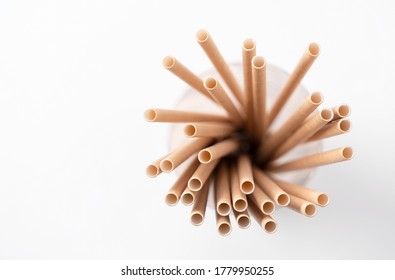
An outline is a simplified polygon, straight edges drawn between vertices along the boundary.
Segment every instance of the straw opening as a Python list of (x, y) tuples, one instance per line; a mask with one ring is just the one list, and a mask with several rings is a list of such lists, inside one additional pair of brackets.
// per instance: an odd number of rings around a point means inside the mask
[(164, 67), (168, 69), (173, 67), (175, 63), (175, 59), (171, 56), (167, 56), (163, 59), (162, 63)]
[(323, 95), (319, 92), (315, 92), (310, 95), (310, 99), (313, 104), (318, 105), (322, 103), (323, 101)]
[(196, 178), (191, 178), (188, 182), (188, 186), (191, 190), (196, 191), (200, 190), (202, 186), (202, 181), (201, 183), (200, 179)]
[(265, 231), (269, 233), (271, 233), (275, 232), (277, 228), (277, 224), (273, 221), (268, 221), (264, 226)]
[(217, 208), (218, 213), (222, 216), (225, 216), (229, 214), (230, 212), (230, 206), (226, 203), (220, 203)]
[(274, 212), (275, 208), (274, 204), (272, 202), (268, 201), (269, 202), (265, 202), (262, 206), (262, 211), (266, 214), (272, 214)]
[(178, 197), (173, 193), (168, 193), (165, 198), (165, 202), (170, 206), (172, 206), (176, 205), (178, 201)]
[(249, 217), (247, 216), (241, 216), (237, 221), (238, 224), (240, 228), (245, 228), (249, 227), (251, 222), (250, 221)]
[(339, 116), (343, 118), (349, 116), (350, 112), (350, 107), (348, 105), (344, 104), (339, 106), (337, 111), (338, 111)]
[(157, 166), (151, 164), (147, 166), (146, 171), (147, 176), (151, 177), (155, 177), (159, 174), (159, 170)]
[(206, 150), (203, 150), (198, 153), (198, 158), (201, 163), (209, 163), (211, 161), (212, 157), (212, 156), (210, 152)]
[(189, 193), (184, 193), (181, 198), (181, 202), (185, 205), (190, 205), (194, 202), (194, 198), (193, 194)]
[(353, 156), (353, 149), (351, 147), (347, 147), (343, 149), (342, 152), (343, 157), (347, 159), (351, 159)]
[(246, 39), (243, 43), (243, 47), (246, 51), (250, 51), (254, 49), (255, 47), (255, 41), (252, 39)]
[(255, 187), (253, 183), (249, 181), (246, 181), (242, 182), (242, 183), (240, 187), (242, 192), (246, 194), (249, 194), (253, 192)]
[(316, 43), (310, 43), (309, 45), (309, 49), (308, 47), (310, 55), (314, 56), (318, 56), (320, 52), (320, 48), (318, 44)]
[(264, 67), (266, 63), (263, 57), (261, 56), (256, 56), (252, 59), (252, 63), (253, 67), (257, 68), (259, 69)]
[(191, 215), (191, 222), (192, 224), (197, 226), (202, 224), (204, 219), (202, 215), (199, 213), (195, 213)]
[(190, 124), (189, 124), (184, 127), (184, 131), (185, 135), (189, 136), (187, 137), (191, 137), (195, 136), (196, 132), (196, 127), (194, 125)]
[(325, 194), (321, 194), (317, 197), (317, 201), (319, 205), (320, 206), (324, 206), (328, 205), (329, 201), (329, 197)]
[(200, 30), (198, 31), (196, 36), (198, 41), (201, 42), (203, 42), (207, 40), (209, 36), (208, 32), (205, 30)]
[(216, 88), (217, 84), (217, 83), (216, 79), (212, 77), (209, 77), (204, 80), (204, 85), (207, 89), (212, 90)]
[(230, 231), (231, 233), (231, 228), (229, 224), (225, 223), (221, 224), (220, 224), (218, 228), (219, 233), (224, 236), (229, 235)]
[(144, 113), (145, 120), (148, 121), (154, 121), (156, 119), (157, 115), (155, 110), (153, 109), (147, 109)]
[(314, 204), (309, 204), (305, 207), (304, 211), (305, 215), (309, 217), (310, 217), (314, 216), (316, 212), (316, 208)]
[(351, 130), (351, 121), (346, 119), (342, 119), (339, 123), (339, 127), (342, 132), (347, 132)]
[(163, 160), (162, 162), (161, 160), (160, 166), (161, 170), (165, 172), (170, 172), (172, 171), (174, 167), (172, 162), (169, 160)]
[(321, 118), (325, 121), (331, 121), (329, 120), (333, 119), (333, 117), (334, 115), (332, 110), (328, 109), (323, 109), (320, 113)]
[(241, 212), (245, 210), (246, 210), (247, 206), (248, 206), (246, 201), (242, 199), (239, 199), (234, 202), (234, 207), (236, 211)]
[(277, 198), (277, 203), (282, 206), (287, 206), (289, 204), (290, 200), (289, 196), (286, 194), (280, 194)]

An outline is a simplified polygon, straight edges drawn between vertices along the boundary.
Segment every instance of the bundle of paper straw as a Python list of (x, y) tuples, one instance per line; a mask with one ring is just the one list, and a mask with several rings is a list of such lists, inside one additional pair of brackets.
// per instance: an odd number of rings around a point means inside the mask
[(330, 201), (327, 194), (290, 182), (279, 180), (276, 174), (282, 172), (310, 168), (348, 160), (353, 157), (352, 147), (344, 147), (305, 156), (278, 165), (278, 159), (303, 143), (320, 140), (349, 132), (352, 124), (348, 118), (351, 110), (346, 103), (330, 108), (317, 109), (323, 101), (323, 95), (318, 92), (311, 93), (279, 128), (273, 129), (272, 124), (319, 54), (320, 50), (318, 43), (310, 43), (270, 108), (266, 107), (266, 62), (264, 58), (256, 55), (256, 45), (253, 39), (244, 40), (242, 47), (242, 58), (244, 81), (244, 88), (240, 85), (208, 32), (201, 29), (197, 34), (197, 41), (225, 83), (226, 89), (216, 78), (209, 76), (202, 79), (173, 57), (169, 56), (163, 59), (163, 66), (168, 70), (204, 96), (226, 111), (226, 115), (205, 113), (203, 107), (200, 113), (186, 111), (159, 109), (149, 109), (145, 111), (145, 119), (150, 122), (185, 123), (184, 132), (186, 137), (191, 137), (190, 141), (148, 165), (146, 172), (149, 177), (155, 177), (163, 172), (171, 172), (186, 161), (190, 162), (167, 193), (165, 200), (168, 205), (176, 205), (180, 199), (184, 205), (193, 205), (190, 217), (192, 225), (201, 225), (204, 221), (210, 187), (214, 196), (217, 228), (220, 235), (228, 235), (231, 231), (230, 216), (232, 212), (236, 222), (240, 228), (249, 228), (251, 215), (267, 233), (274, 233), (277, 228), (277, 222), (271, 217), (277, 207), (288, 207), (308, 217), (314, 216), (318, 206), (323, 207)]

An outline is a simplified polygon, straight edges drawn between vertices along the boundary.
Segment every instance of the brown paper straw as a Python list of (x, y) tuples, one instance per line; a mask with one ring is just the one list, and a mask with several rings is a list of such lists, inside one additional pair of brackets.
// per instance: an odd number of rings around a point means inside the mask
[(254, 178), (256, 181), (259, 187), (261, 187), (264, 192), (274, 201), (280, 206), (287, 206), (289, 203), (290, 199), (287, 193), (275, 182), (264, 172), (255, 166), (253, 169)]
[(252, 73), (252, 59), (256, 54), (256, 50), (255, 41), (252, 39), (247, 39), (243, 42), (242, 51), (243, 70), (244, 78), (244, 108), (246, 109), (247, 119), (247, 128), (249, 133), (252, 134), (253, 130), (254, 108), (253, 90)]
[(232, 229), (229, 217), (229, 215), (225, 216), (222, 216), (217, 213), (216, 216), (217, 229), (220, 234), (224, 236), (225, 236), (229, 235)]
[(192, 124), (187, 124), (184, 128), (184, 134), (189, 137), (210, 137), (214, 138), (219, 137), (224, 137), (229, 135), (236, 131), (236, 127), (230, 124), (222, 123), (190, 123)]
[(300, 198), (309, 201), (322, 207), (327, 206), (329, 202), (329, 198), (327, 194), (320, 192), (314, 190), (303, 186), (288, 182), (277, 180), (275, 180), (278, 185), (285, 191), (289, 194)]
[(333, 112), (334, 112), (334, 116), (333, 120), (336, 120), (348, 117), (350, 115), (351, 111), (350, 106), (346, 104), (342, 104), (332, 108)]
[(267, 215), (260, 210), (254, 203), (253, 200), (249, 201), (249, 205), (248, 209), (251, 214), (254, 218), (267, 233), (274, 233), (277, 229), (277, 223), (273, 220), (271, 216)]
[(184, 191), (187, 186), (188, 179), (189, 179), (199, 165), (199, 161), (196, 159), (192, 161), (192, 162), (180, 175), (176, 181), (166, 194), (165, 201), (169, 206), (173, 206), (177, 204), (179, 200), (180, 197)]
[(302, 56), (294, 70), (285, 84), (281, 90), (278, 96), (269, 113), (268, 118), (267, 125), (270, 125), (277, 116), (287, 101), (307, 72), (319, 54), (320, 48), (317, 43), (310, 43), (307, 49)]
[(245, 229), (249, 227), (251, 223), (249, 215), (247, 211), (248, 210), (241, 211), (243, 212), (239, 212), (235, 210), (234, 211), (234, 215), (239, 227), (243, 229)]
[(164, 159), (160, 163), (160, 167), (162, 171), (167, 172), (171, 172), (193, 154), (205, 147), (212, 142), (212, 138), (197, 138), (188, 142), (181, 147), (177, 149), (172, 152)]
[(317, 210), (315, 205), (310, 202), (295, 196), (291, 195), (290, 196), (290, 202), (288, 206), (290, 208), (308, 217), (313, 217), (316, 213)]
[(171, 56), (167, 56), (163, 59), (162, 63), (164, 67), (176, 76), (182, 80), (211, 100), (215, 102), (211, 96), (205, 89), (203, 85), (203, 81), (175, 58)]
[(323, 152), (300, 158), (280, 165), (269, 166), (268, 169), (274, 172), (280, 172), (308, 168), (320, 166), (334, 163), (349, 160), (353, 157), (353, 149), (350, 147), (343, 147)]
[(186, 206), (192, 205), (194, 203), (195, 199), (195, 193), (188, 187), (187, 186), (181, 196), (181, 202)]
[(240, 103), (240, 104), (244, 104), (243, 101), (243, 93), (240, 87), (230, 69), (228, 65), (219, 51), (215, 43), (208, 32), (205, 30), (201, 30), (197, 32), (196, 38), (199, 44), (203, 49), (210, 60), (227, 85)]
[(339, 135), (346, 133), (350, 131), (352, 127), (351, 122), (349, 119), (339, 119), (339, 120), (329, 123), (326, 125), (307, 140), (308, 141), (314, 141), (323, 139)]
[[(256, 187), (253, 193), (249, 195), (248, 195), (254, 203), (258, 206), (261, 211), (267, 215), (268, 215), (272, 214), (275, 210), (275, 205), (268, 195), (264, 193), (262, 189), (260, 187)], [(249, 200), (247, 204), (250, 204)]]
[(239, 125), (243, 123), (243, 119), (239, 112), (226, 92), (219, 82), (213, 77), (207, 77), (204, 81), (204, 86), (209, 93), (210, 93), (214, 100), (224, 108), (232, 119)]
[(227, 168), (227, 166), (225, 163), (221, 163), (216, 174), (215, 179), (215, 193), (216, 209), (218, 214), (224, 216), (225, 216), (229, 215), (231, 208), (230, 184), (229, 180), (229, 176)]
[(212, 161), (216, 160), (233, 152), (240, 148), (240, 142), (236, 139), (226, 139), (200, 151), (198, 155), (200, 162), (204, 163), (208, 163)]
[(207, 163), (201, 163), (197, 169), (191, 177), (188, 182), (188, 186), (191, 190), (195, 191), (199, 191), (205, 183), (219, 162), (219, 160), (218, 160)]
[(179, 122), (183, 123), (192, 122), (230, 122), (230, 119), (228, 117), (219, 115), (211, 114), (198, 113), (186, 111), (172, 110), (152, 108), (146, 110), (144, 114), (145, 120), (151, 122), (174, 122), (178, 123)]
[(318, 92), (314, 92), (308, 97), (306, 99), (281, 127), (265, 139), (262, 140), (260, 148), (258, 152), (260, 158), (263, 162), (268, 158), (275, 149), (285, 141), (287, 137), (300, 127), (301, 125), (307, 118), (323, 101), (323, 95)]
[(270, 158), (275, 159), (283, 155), (288, 152), (299, 144), (303, 142), (309, 138), (329, 122), (333, 119), (333, 114), (332, 110), (328, 109), (324, 109), (319, 112), (303, 123), (301, 127), (294, 132), (286, 141), (275, 150), (273, 154)]
[(205, 216), (206, 208), (207, 204), (208, 194), (210, 184), (210, 180), (207, 180), (206, 182), (200, 190), (200, 191), (196, 192), (195, 198), (195, 202), (192, 209), (190, 218), (192, 224), (197, 226), (202, 224), (204, 220)]
[(249, 157), (245, 154), (241, 154), (238, 158), (237, 165), (237, 171), (239, 178), (239, 187), (241, 191), (245, 194), (250, 194), (254, 191), (255, 187), (251, 161)]
[(165, 156), (160, 158), (150, 164), (146, 167), (146, 172), (147, 176), (153, 178), (157, 176), (162, 173), (162, 170), (160, 168), (160, 163), (167, 155)]
[(253, 125), (256, 131), (255, 134), (255, 139), (258, 144), (263, 137), (264, 133), (266, 112), (266, 63), (263, 57), (259, 56), (255, 56), (252, 61), (252, 68), (253, 98)]
[(230, 177), (231, 195), (233, 207), (237, 212), (242, 212), (247, 209), (248, 205), (246, 195), (241, 191), (240, 187), (240, 183), (238, 173), (236, 166), (232, 164), (230, 167)]

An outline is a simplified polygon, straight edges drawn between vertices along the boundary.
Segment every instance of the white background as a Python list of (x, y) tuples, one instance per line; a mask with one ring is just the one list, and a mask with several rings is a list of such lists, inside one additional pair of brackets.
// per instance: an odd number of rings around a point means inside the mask
[[(208, 258), (325, 259), (372, 258), (395, 258), (395, 208), (394, 157), (395, 145), (395, 113), (394, 109), (395, 74), (394, 7), (390, 1), (140, 1), (0, 1), (0, 259), (109, 259)], [(351, 144), (357, 153), (353, 161), (320, 168), (309, 185), (328, 193), (332, 199), (329, 207), (320, 210), (315, 218), (309, 219), (286, 209), (274, 216), (279, 223), (278, 233), (267, 235), (255, 224), (248, 230), (234, 229), (229, 237), (221, 237), (216, 233), (214, 217), (210, 210), (204, 226), (194, 227), (188, 222), (189, 209), (181, 205), (171, 208), (164, 204), (163, 197), (175, 178), (175, 174), (164, 174), (155, 179), (145, 177), (145, 165), (167, 152), (168, 125), (146, 123), (142, 117), (145, 107), (173, 108), (186, 86), (161, 67), (161, 60), (165, 55), (173, 54), (198, 74), (211, 66), (195, 40), (195, 32), (201, 28), (208, 28), (227, 61), (240, 61), (241, 42), (250, 36), (256, 40), (259, 54), (264, 55), (269, 62), (290, 71), (309, 42), (316, 41), (322, 46), (322, 53), (302, 83), (309, 89), (323, 91), (327, 107), (343, 102), (352, 105), (353, 130), (351, 134), (326, 141), (326, 149)]]

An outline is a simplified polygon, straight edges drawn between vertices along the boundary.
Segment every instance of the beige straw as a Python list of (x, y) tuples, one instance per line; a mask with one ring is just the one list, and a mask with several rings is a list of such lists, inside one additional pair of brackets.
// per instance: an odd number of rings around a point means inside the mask
[(251, 135), (253, 131), (254, 107), (253, 91), (252, 72), (252, 59), (256, 54), (256, 50), (255, 41), (252, 39), (247, 39), (243, 42), (242, 51), (243, 70), (244, 76), (244, 99), (245, 103), (243, 104), (247, 114), (247, 129)]
[(241, 211), (243, 212), (239, 212), (235, 210), (233, 211), (234, 215), (239, 227), (243, 229), (245, 229), (249, 227), (251, 223), (249, 215), (247, 210)]
[(213, 77), (207, 77), (204, 81), (204, 86), (218, 104), (220, 104), (227, 112), (232, 119), (233, 120), (239, 125), (241, 125), (243, 121), (243, 119), (239, 112), (226, 92), (219, 82)]
[(275, 180), (278, 185), (285, 191), (289, 194), (300, 198), (309, 201), (322, 207), (327, 206), (329, 202), (329, 198), (327, 194), (320, 192), (314, 190), (297, 184), (278, 180)]
[(184, 128), (184, 134), (189, 137), (209, 137), (213, 138), (220, 137), (224, 137), (229, 135), (236, 131), (236, 127), (234, 125), (225, 123), (190, 123), (192, 124), (187, 124)]
[(251, 161), (249, 157), (245, 154), (241, 154), (238, 158), (237, 163), (237, 167), (238, 171), (237, 171), (239, 178), (239, 187), (241, 191), (245, 194), (250, 194), (254, 191), (255, 187)]
[(231, 207), (230, 184), (229, 180), (229, 176), (227, 168), (227, 166), (225, 163), (221, 163), (216, 174), (215, 181), (215, 193), (216, 209), (219, 215), (225, 216), (230, 214)]
[(160, 163), (160, 167), (162, 171), (167, 172), (171, 172), (193, 154), (205, 147), (212, 142), (212, 138), (197, 138), (188, 142), (181, 147), (173, 151), (164, 159)]
[(205, 216), (209, 188), (210, 184), (210, 180), (207, 180), (206, 182), (200, 190), (200, 191), (196, 192), (195, 198), (195, 202), (192, 209), (190, 218), (193, 225), (197, 226), (202, 224), (204, 220)]
[(353, 156), (353, 149), (350, 147), (343, 147), (323, 152), (304, 157), (280, 165), (274, 166), (270, 166), (267, 168), (274, 172), (279, 172), (295, 170), (314, 167), (330, 164), (343, 161), (350, 160)]
[(253, 170), (254, 178), (256, 181), (259, 187), (261, 187), (264, 192), (274, 201), (280, 206), (287, 206), (289, 203), (290, 199), (287, 193), (275, 182), (264, 172), (260, 169), (254, 166)]
[(240, 87), (230, 69), (228, 65), (219, 51), (216, 45), (210, 35), (206, 30), (201, 30), (197, 32), (196, 37), (199, 44), (203, 49), (210, 60), (227, 85), (238, 100), (240, 104), (244, 104), (243, 99), (243, 93)]
[[(262, 189), (260, 187), (256, 187), (253, 193), (248, 196), (258, 206), (261, 211), (267, 215), (268, 215), (272, 214), (275, 210), (275, 205), (268, 195), (264, 193)], [(249, 200), (247, 204), (250, 204)]]
[(339, 135), (346, 133), (350, 131), (352, 127), (351, 122), (349, 119), (339, 119), (339, 120), (332, 122), (329, 123), (322, 128), (307, 140), (308, 141), (306, 142), (319, 140)]
[(162, 170), (160, 168), (160, 163), (167, 155), (165, 156), (160, 158), (150, 164), (146, 167), (146, 175), (149, 177), (153, 178), (157, 176), (162, 173)]
[(203, 85), (203, 81), (175, 58), (171, 56), (167, 56), (163, 59), (162, 63), (164, 67), (176, 76), (182, 80), (211, 100), (215, 102), (215, 101), (211, 96), (205, 89)]
[(255, 56), (252, 61), (252, 68), (253, 98), (252, 96), (253, 104), (253, 125), (255, 132), (255, 140), (258, 144), (263, 137), (265, 133), (264, 129), (266, 120), (265, 121), (266, 113), (266, 63), (263, 57), (259, 56)]
[(346, 104), (342, 104), (332, 108), (333, 112), (334, 112), (334, 116), (333, 120), (336, 120), (348, 117), (350, 115), (351, 111), (350, 106)]
[[(230, 138), (232, 139), (227, 139), (219, 142), (207, 148), (200, 151), (198, 155), (199, 161), (203, 163), (208, 163), (212, 161), (216, 160), (231, 153), (236, 151), (240, 147), (240, 143), (238, 139), (234, 139)], [(202, 138), (200, 139), (204, 139), (206, 138)]]
[(249, 205), (248, 209), (251, 214), (254, 218), (267, 233), (274, 233), (277, 229), (277, 223), (273, 220), (271, 216), (267, 215), (260, 210), (255, 203), (254, 203), (253, 200), (249, 201)]
[(195, 199), (195, 193), (188, 187), (187, 186), (181, 196), (181, 202), (186, 206), (192, 205), (194, 203)]
[(291, 195), (290, 196), (290, 202), (288, 206), (290, 208), (308, 217), (313, 217), (316, 213), (317, 210), (315, 205), (314, 204), (310, 202), (295, 196)]
[(227, 116), (223, 116), (214, 114), (208, 114), (191, 112), (187, 111), (172, 110), (152, 108), (146, 110), (144, 114), (145, 120), (149, 122), (174, 122), (178, 123), (179, 122), (183, 123), (192, 122), (230, 122), (230, 120)]
[(222, 216), (217, 213), (216, 216), (217, 229), (220, 234), (224, 236), (225, 236), (229, 235), (232, 229), (229, 217), (229, 215), (223, 216)]
[(323, 101), (323, 95), (318, 92), (314, 92), (308, 97), (306, 99), (302, 104), (288, 119), (281, 127), (265, 139), (262, 140), (258, 153), (261, 160), (266, 161), (274, 150), (285, 141), (287, 137), (300, 127), (301, 125), (307, 118)]
[(247, 209), (248, 205), (246, 195), (241, 191), (240, 187), (240, 183), (236, 166), (233, 163), (230, 167), (230, 177), (231, 195), (233, 207), (237, 212), (242, 212)]
[(298, 129), (281, 145), (276, 149), (270, 159), (276, 159), (281, 156), (293, 149), (295, 147), (309, 138), (329, 122), (333, 119), (333, 114), (332, 110), (328, 109), (323, 109), (309, 119), (306, 120), (299, 129)]
[(184, 191), (187, 186), (188, 179), (189, 179), (199, 165), (199, 161), (196, 159), (192, 161), (192, 162), (180, 175), (176, 181), (166, 194), (165, 201), (169, 206), (173, 206), (177, 204), (179, 200), (180, 197)]
[(307, 49), (298, 63), (294, 70), (285, 84), (281, 90), (275, 102), (272, 107), (270, 112), (268, 116), (267, 126), (269, 126), (277, 116), (287, 101), (307, 72), (319, 54), (320, 48), (317, 43), (310, 43)]
[(195, 191), (199, 191), (205, 183), (219, 162), (221, 160), (216, 160), (209, 163), (201, 163), (195, 172), (191, 177), (188, 182), (188, 186), (191, 190)]

